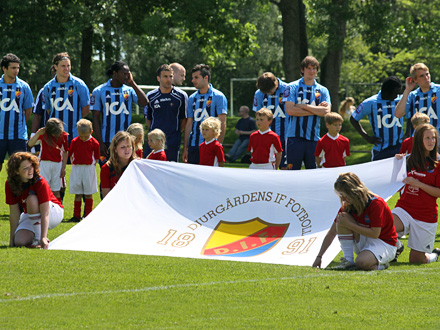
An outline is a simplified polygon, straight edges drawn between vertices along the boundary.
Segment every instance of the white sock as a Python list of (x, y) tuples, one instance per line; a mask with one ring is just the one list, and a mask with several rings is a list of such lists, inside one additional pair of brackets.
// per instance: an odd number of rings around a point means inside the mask
[(400, 247), (404, 244), (401, 242), (397, 239), (396, 245), (397, 249), (402, 248)]
[(354, 251), (353, 242), (353, 234), (348, 234), (342, 235), (338, 234), (338, 238), (340, 243), (343, 254), (345, 259), (353, 263), (354, 263), (354, 254), (353, 249)]
[(438, 259), (438, 255), (435, 253), (426, 253), (426, 255), (428, 259), (428, 263), (436, 262)]

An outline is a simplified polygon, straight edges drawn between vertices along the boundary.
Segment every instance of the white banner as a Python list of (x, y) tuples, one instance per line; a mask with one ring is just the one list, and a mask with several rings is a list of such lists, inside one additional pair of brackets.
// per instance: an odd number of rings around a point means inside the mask
[[(340, 206), (340, 202), (333, 189), (333, 185), (339, 174), (350, 171), (356, 173), (369, 189), (386, 199), (390, 197), (401, 187), (405, 172), (404, 160), (391, 159), (338, 168), (294, 171), (277, 171), (222, 168), (146, 160), (132, 161), (117, 185), (87, 218), (49, 244), (51, 249), (106, 252), (256, 262), (308, 266), (312, 265), (326, 233), (330, 227)], [(337, 238), (322, 259), (322, 266), (326, 267), (340, 251)]]

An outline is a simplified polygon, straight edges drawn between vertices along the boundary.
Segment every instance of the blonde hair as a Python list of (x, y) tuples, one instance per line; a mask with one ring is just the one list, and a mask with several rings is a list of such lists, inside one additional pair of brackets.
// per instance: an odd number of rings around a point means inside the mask
[(110, 150), (110, 157), (108, 161), (107, 160), (107, 165), (114, 168), (116, 172), (119, 177), (122, 173), (122, 168), (120, 164), (119, 163), (119, 157), (116, 151), (117, 146), (122, 142), (127, 140), (132, 146), (132, 154), (129, 159), (128, 164), (135, 158), (135, 149), (134, 142), (130, 134), (124, 131), (118, 131), (114, 136), (112, 140), (109, 148)]
[(327, 113), (324, 118), (325, 118), (325, 122), (330, 125), (334, 123), (338, 123), (338, 122), (342, 123), (343, 121), (343, 120), (342, 116), (338, 113), (334, 112), (329, 112), (331, 113)]
[(353, 106), (355, 102), (353, 97), (348, 97), (340, 103), (339, 112), (343, 117), (347, 111), (348, 110), (349, 110), (351, 106)]
[[(136, 150), (141, 149), (142, 149), (143, 145), (144, 137), (144, 128), (142, 124), (138, 123), (133, 123), (127, 128), (127, 132), (133, 136), (134, 137)], [(140, 142), (136, 143), (136, 140), (140, 135), (141, 137)]]
[(263, 107), (256, 112), (256, 116), (263, 116), (267, 117), (268, 120), (271, 121), (273, 120), (273, 115), (272, 111), (267, 108), (265, 108)]
[(417, 112), (412, 116), (411, 120), (411, 124), (412, 124), (414, 128), (423, 124), (430, 124), (430, 120), (429, 116), (424, 113), (418, 112)]
[(220, 136), (221, 130), (221, 123), (219, 119), (215, 117), (209, 117), (203, 121), (200, 126), (201, 129), (212, 129), (215, 133), (215, 138), (217, 138)]
[(148, 140), (158, 141), (162, 144), (160, 144), (161, 149), (164, 149), (166, 144), (166, 138), (165, 133), (161, 130), (156, 128), (148, 133)]
[(93, 127), (91, 121), (88, 120), (83, 118), (84, 119), (80, 119), (77, 123), (77, 128), (78, 132), (83, 133), (91, 133), (93, 129)]
[(417, 74), (417, 70), (420, 70), (429, 71), (428, 67), (423, 63), (415, 63), (410, 69), (410, 76), (415, 79)]
[(359, 178), (356, 174), (349, 172), (340, 174), (338, 178), (334, 184), (334, 189), (338, 192), (342, 194), (347, 200), (349, 204), (346, 210), (348, 212), (355, 212), (358, 216), (364, 211), (370, 198), (374, 195), (364, 184)]

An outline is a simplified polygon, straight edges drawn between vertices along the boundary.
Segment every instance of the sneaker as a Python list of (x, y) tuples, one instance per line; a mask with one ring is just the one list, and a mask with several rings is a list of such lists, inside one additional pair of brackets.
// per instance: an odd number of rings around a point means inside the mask
[(435, 261), (438, 261), (440, 254), (440, 249), (438, 248), (436, 248), (431, 252), (437, 254), (437, 260)]
[(74, 216), (72, 218), (67, 221), (68, 222), (78, 223), (82, 220), (81, 219)]
[(396, 262), (401, 253), (404, 251), (404, 246), (402, 243), (401, 247), (396, 250), (395, 258), (390, 262)]
[(341, 259), (341, 263), (338, 265), (332, 268), (334, 270), (347, 270), (352, 269), (356, 267), (354, 263), (347, 260), (348, 259), (342, 258)]

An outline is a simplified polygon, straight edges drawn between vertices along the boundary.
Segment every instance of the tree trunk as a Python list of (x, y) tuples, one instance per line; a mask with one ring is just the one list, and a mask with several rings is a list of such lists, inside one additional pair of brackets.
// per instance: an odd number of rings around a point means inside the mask
[(80, 72), (80, 77), (86, 84), (90, 88), (92, 87), (91, 74), (91, 69), (93, 49), (93, 42), (94, 30), (92, 25), (85, 27), (82, 31), (82, 40)]
[(346, 35), (346, 28), (348, 5), (348, 0), (332, 0), (332, 7), (331, 14), (333, 18), (333, 23), (329, 30), (328, 45), (328, 50), (326, 55), (321, 64), (321, 83), (329, 90), (332, 106), (332, 111), (337, 111), (339, 104), (339, 92), (340, 74), (342, 62), (344, 42)]
[(283, 66), (285, 74), (285, 78), (288, 83), (297, 79), (301, 76), (300, 69), (300, 64), (305, 52), (307, 55), (307, 43), (305, 19), (304, 11), (305, 12), (302, 0), (281, 0), (277, 3), (282, 15), (283, 37)]

